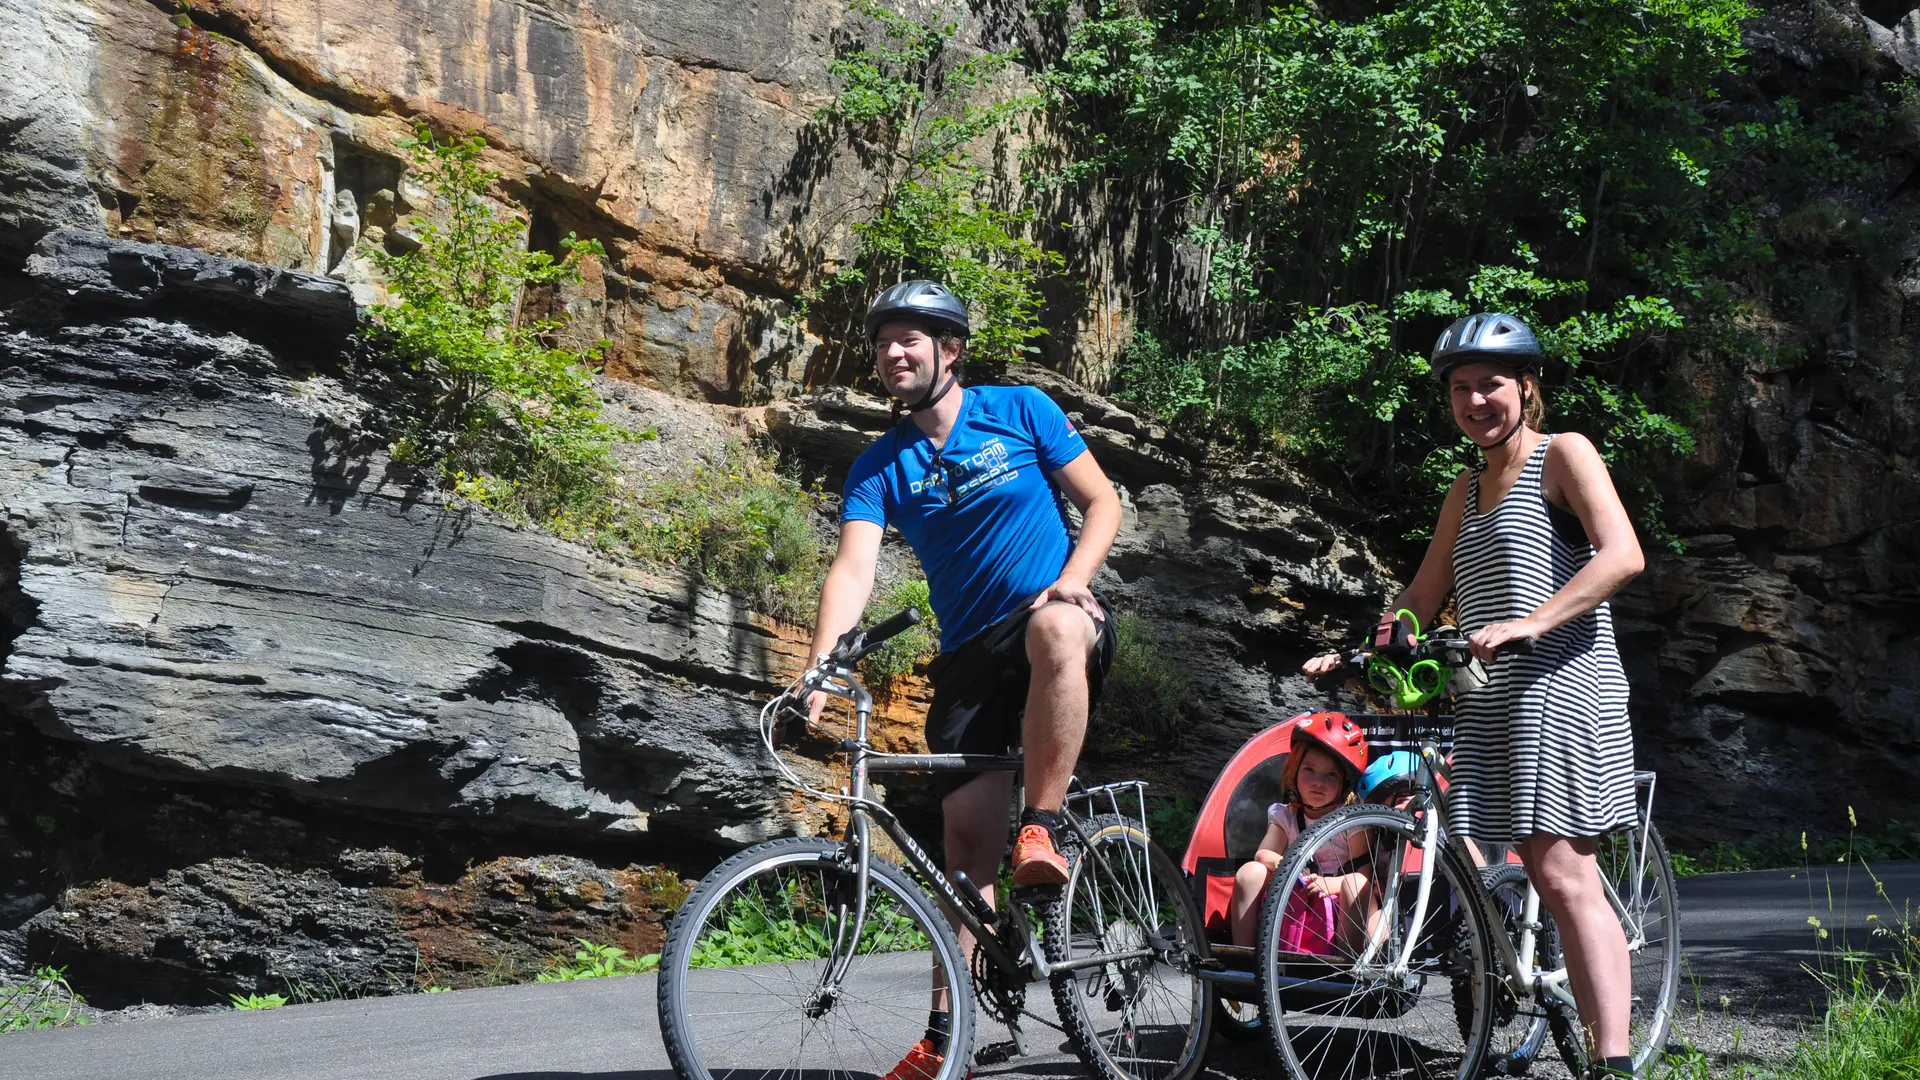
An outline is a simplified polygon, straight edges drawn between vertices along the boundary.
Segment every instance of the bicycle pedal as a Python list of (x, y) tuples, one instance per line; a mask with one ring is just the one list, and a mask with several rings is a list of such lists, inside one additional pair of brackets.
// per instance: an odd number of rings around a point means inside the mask
[(1062, 897), (1063, 887), (1056, 885), (1035, 885), (1033, 886), (1018, 886), (1012, 889), (1010, 894), (1013, 902), (1024, 907), (1033, 907), (1054, 903)]
[(1004, 1040), (976, 1048), (974, 1055), (974, 1064), (981, 1067), (990, 1066), (1004, 1063), (1019, 1055), (1019, 1049), (1016, 1043), (1010, 1040)]

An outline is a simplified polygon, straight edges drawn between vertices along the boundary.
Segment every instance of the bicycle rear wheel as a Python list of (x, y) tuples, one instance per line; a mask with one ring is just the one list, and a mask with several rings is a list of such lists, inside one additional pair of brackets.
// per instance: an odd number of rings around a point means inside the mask
[[(1678, 1001), (1681, 950), (1676, 882), (1670, 858), (1658, 830), (1647, 822), (1644, 837), (1639, 826), (1602, 836), (1597, 853), (1598, 868), (1620, 919), (1628, 944), (1631, 985), (1628, 1044), (1637, 1076), (1648, 1076), (1664, 1051), (1671, 1030)], [(1582, 1076), (1589, 1061), (1584, 1033), (1577, 1017), (1569, 1011), (1552, 1026), (1556, 1045), (1569, 1069)]]
[[(1484, 1067), (1493, 1018), (1493, 933), (1476, 870), (1449, 847), (1421, 852), (1412, 845), (1423, 839), (1423, 823), (1404, 811), (1363, 804), (1335, 811), (1294, 841), (1269, 883), (1255, 956), (1262, 1006), (1277, 1056), (1292, 1080), (1389, 1076), (1411, 1080), (1476, 1080)], [(1317, 854), (1331, 847), (1349, 869), (1332, 880), (1344, 897), (1336, 903), (1335, 932), (1326, 936), (1288, 931), (1289, 913), (1314, 901), (1301, 883), (1301, 874), (1318, 872)], [(1416, 915), (1418, 882), (1424, 874), (1435, 874), (1424, 917)], [(1410, 864), (1416, 854), (1425, 856), (1417, 873)]]
[(1202, 921), (1183, 877), (1169, 857), (1132, 820), (1105, 814), (1084, 824), (1089, 847), (1070, 850), (1069, 881), (1046, 915), (1044, 938), (1049, 964), (1070, 963), (1105, 954), (1148, 953), (1055, 974), (1050, 980), (1060, 1018), (1078, 1056), (1103, 1080), (1189, 1080), (1201, 1066), (1213, 1018), (1209, 994), (1198, 973), (1205, 951)]
[[(935, 1080), (961, 1080), (972, 1057), (973, 991), (950, 926), (926, 893), (892, 864), (873, 858), (865, 892), (866, 920), (857, 942), (851, 942), (853, 917), (860, 898), (854, 874), (838, 862), (844, 845), (824, 840), (782, 839), (750, 848), (728, 859), (701, 881), (674, 917), (661, 958), (658, 1006), (667, 1053), (680, 1080), (735, 1080), (797, 1076), (867, 1080), (891, 1071), (925, 1033), (932, 973), (944, 979), (952, 995), (950, 1047)], [(832, 975), (841, 960), (846, 962), (844, 977)]]

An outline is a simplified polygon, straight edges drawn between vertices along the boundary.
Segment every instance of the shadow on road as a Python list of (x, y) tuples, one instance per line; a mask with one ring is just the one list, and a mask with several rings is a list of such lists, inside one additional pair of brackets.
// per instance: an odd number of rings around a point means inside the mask
[[(658, 1070), (629, 1070), (582, 1072), (574, 1071), (548, 1071), (499, 1073), (477, 1078), (474, 1080), (677, 1080), (672, 1070)], [(807, 1080), (806, 1074), (799, 1074), (796, 1080)], [(823, 1073), (819, 1077), (824, 1080), (827, 1074)]]

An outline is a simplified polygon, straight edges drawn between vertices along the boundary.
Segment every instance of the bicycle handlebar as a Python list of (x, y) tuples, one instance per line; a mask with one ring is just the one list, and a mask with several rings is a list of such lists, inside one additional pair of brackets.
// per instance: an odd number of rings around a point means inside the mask
[[(1336, 690), (1349, 679), (1365, 674), (1369, 658), (1377, 651), (1386, 653), (1396, 661), (1409, 665), (1423, 661), (1432, 661), (1444, 667), (1455, 668), (1466, 667), (1473, 659), (1471, 643), (1467, 637), (1456, 633), (1448, 636), (1431, 635), (1420, 638), (1413, 646), (1393, 649), (1376, 649), (1364, 646), (1345, 652), (1341, 666), (1313, 680), (1315, 688), (1325, 691)], [(1516, 638), (1503, 643), (1494, 650), (1495, 656), (1533, 654), (1538, 642), (1532, 638)]]
[(920, 623), (924, 619), (921, 610), (915, 606), (904, 609), (865, 632), (848, 662), (856, 661), (876, 650), (886, 641)]

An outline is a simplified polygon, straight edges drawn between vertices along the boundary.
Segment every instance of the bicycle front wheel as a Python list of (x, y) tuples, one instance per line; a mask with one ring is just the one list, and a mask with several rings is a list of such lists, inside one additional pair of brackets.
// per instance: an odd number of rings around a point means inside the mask
[(864, 898), (866, 915), (856, 939), (853, 924), (862, 896), (854, 873), (839, 862), (844, 845), (824, 840), (782, 839), (755, 846), (728, 859), (702, 880), (674, 917), (662, 955), (658, 988), (660, 1021), (668, 1056), (680, 1080), (732, 1080), (800, 1076), (866, 1080), (889, 1073), (925, 1034), (931, 987), (940, 980), (952, 991), (950, 1048), (934, 1080), (961, 1080), (971, 1059), (973, 1016), (971, 984), (950, 926), (925, 892), (897, 868), (875, 857), (870, 863)]
[[(1049, 964), (1084, 964), (1053, 974), (1051, 981), (1059, 1016), (1077, 1054), (1102, 1080), (1188, 1080), (1200, 1069), (1212, 1022), (1210, 996), (1198, 973), (1206, 952), (1201, 919), (1182, 873), (1136, 822), (1110, 814), (1091, 819), (1085, 826), (1089, 847), (1071, 850), (1069, 880), (1046, 916), (1044, 937)], [(1087, 963), (1111, 955), (1111, 961)]]
[[(1518, 998), (1509, 986), (1496, 987), (1494, 1024), (1488, 1054), (1488, 1072), (1493, 1075), (1520, 1076), (1528, 1072), (1544, 1046), (1549, 1030), (1548, 1010), (1536, 997)], [(1498, 929), (1518, 948), (1523, 936), (1521, 924), (1530, 882), (1523, 867), (1511, 863), (1481, 868), (1482, 883), (1493, 902), (1493, 913), (1501, 920)], [(1561, 966), (1557, 929), (1543, 908), (1538, 913), (1539, 926), (1534, 935), (1534, 954), (1524, 958), (1534, 972), (1551, 971)], [(1464, 999), (1465, 985), (1456, 985), (1455, 995), (1463, 1026), (1470, 1006)]]
[[(1601, 837), (1596, 860), (1611, 905), (1620, 919), (1629, 954), (1631, 992), (1627, 1042), (1637, 1076), (1648, 1077), (1665, 1050), (1677, 1006), (1680, 972), (1680, 939), (1677, 888), (1670, 857), (1659, 831), (1648, 823)], [(1569, 1014), (1554, 1025), (1553, 1034), (1564, 1063), (1581, 1076), (1589, 1061), (1585, 1037), (1577, 1018)]]
[[(1475, 1080), (1482, 1072), (1494, 1017), (1493, 934), (1477, 871), (1449, 846), (1422, 852), (1423, 824), (1410, 814), (1382, 806), (1360, 805), (1333, 811), (1293, 843), (1270, 880), (1254, 959), (1262, 1005), (1277, 1056), (1292, 1079), (1379, 1077), (1414, 1080)], [(1343, 872), (1321, 878), (1334, 897), (1314, 897), (1301, 878), (1337, 863)], [(1430, 880), (1424, 911), (1418, 901), (1423, 879)]]

